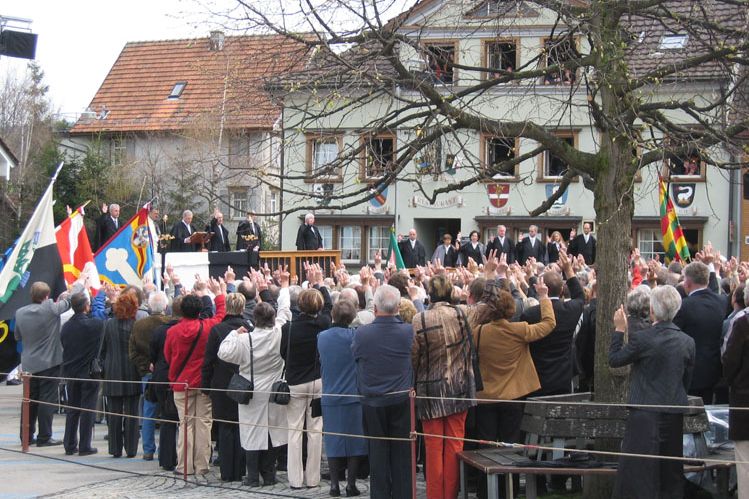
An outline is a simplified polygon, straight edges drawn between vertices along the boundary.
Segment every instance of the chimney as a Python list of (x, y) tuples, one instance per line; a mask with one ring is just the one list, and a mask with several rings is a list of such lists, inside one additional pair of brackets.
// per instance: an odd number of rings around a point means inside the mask
[(219, 51), (223, 50), (225, 37), (223, 31), (218, 30), (210, 32), (209, 43), (209, 49), (212, 51)]

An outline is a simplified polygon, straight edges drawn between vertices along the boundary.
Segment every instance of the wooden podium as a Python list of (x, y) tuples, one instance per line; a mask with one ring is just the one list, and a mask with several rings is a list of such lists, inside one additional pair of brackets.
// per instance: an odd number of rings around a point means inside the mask
[(195, 245), (200, 244), (201, 248), (200, 251), (207, 252), (208, 250), (204, 245), (213, 237), (214, 233), (212, 232), (193, 232), (190, 237), (189, 244)]

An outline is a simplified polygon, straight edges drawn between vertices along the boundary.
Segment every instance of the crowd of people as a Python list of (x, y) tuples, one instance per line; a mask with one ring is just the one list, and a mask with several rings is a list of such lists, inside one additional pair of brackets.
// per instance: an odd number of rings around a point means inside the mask
[[(276, 470), (286, 468), (291, 489), (320, 486), (323, 449), (330, 469), (330, 496), (358, 496), (357, 479), (368, 475), (371, 497), (411, 497), (411, 413), (408, 392), (415, 391), (428, 498), (456, 498), (459, 486), (458, 452), (464, 448), (463, 439), (523, 443), (522, 420), (524, 399), (595, 389), (596, 311), (597, 275), (606, 272), (595, 265), (595, 239), (588, 225), (567, 244), (556, 234), (543, 244), (534, 225), (519, 245), (510, 240), (503, 225), (485, 246), (474, 231), (463, 246), (445, 238), (444, 251), (428, 263), (413, 228), (400, 246), (411, 272), (384, 265), (378, 252), (374, 264), (351, 273), (342, 265), (326, 270), (310, 263), (298, 280), (283, 268), (254, 270), (239, 279), (229, 267), (222, 279), (197, 280), (192, 289), (184, 289), (176, 272), (166, 269), (163, 292), (150, 283), (118, 289), (107, 286), (92, 299), (81, 281), (54, 303), (44, 282), (32, 285), (32, 304), (17, 311), (15, 335), (23, 342), (22, 365), (31, 374), (31, 431), (37, 446), (60, 444), (52, 438), (51, 423), (60, 367), (67, 381), (68, 406), (64, 446), (65, 453), (92, 454), (91, 435), (99, 388), (94, 366), (102, 369), (110, 455), (135, 457), (142, 439), (142, 456), (166, 469), (204, 479), (212, 463), (219, 466), (221, 479), (254, 487), (276, 483)], [(748, 413), (739, 410), (749, 406), (749, 311), (744, 300), (749, 263), (723, 258), (708, 245), (687, 265), (644, 258), (634, 249), (629, 256), (629, 292), (608, 329), (612, 332), (609, 361), (613, 375), (627, 378), (630, 412), (621, 451), (636, 454), (682, 456), (682, 419), (689, 395), (701, 397), (705, 404), (730, 402), (730, 437), (736, 441), (737, 461), (749, 461)], [(618, 467), (616, 497), (682, 497), (681, 462), (623, 457)], [(254, 389), (248, 403), (238, 403), (227, 389), (239, 376)], [(302, 241), (319, 237), (311, 218), (300, 233)], [(746, 465), (738, 465), (739, 491), (749, 488)], [(484, 480), (478, 480), (478, 497), (487, 497)], [(161, 420), (157, 446), (152, 418)], [(463, 256), (446, 267), (451, 252)], [(541, 486), (559, 488), (554, 481)]]

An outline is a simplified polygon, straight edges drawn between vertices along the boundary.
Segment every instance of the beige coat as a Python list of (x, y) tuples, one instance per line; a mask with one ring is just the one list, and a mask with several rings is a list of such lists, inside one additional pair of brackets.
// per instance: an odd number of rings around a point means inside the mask
[(525, 322), (513, 322), (503, 319), (475, 328), (474, 339), (479, 357), (479, 364), (483, 382), (484, 390), (477, 394), (478, 399), (515, 400), (541, 388), (540, 382), (530, 353), (529, 344), (550, 334), (556, 325), (552, 302), (546, 297), (540, 301), (541, 322), (531, 325)]

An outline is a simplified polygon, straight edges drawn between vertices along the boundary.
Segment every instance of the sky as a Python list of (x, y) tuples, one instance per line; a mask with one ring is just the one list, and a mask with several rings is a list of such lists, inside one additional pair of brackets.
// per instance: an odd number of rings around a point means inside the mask
[[(36, 61), (43, 69), (53, 105), (66, 119), (73, 119), (87, 107), (127, 41), (206, 37), (211, 28), (206, 8), (194, 0), (129, 0), (125, 3), (106, 0), (1, 0), (0, 5), (0, 16), (13, 16), (32, 20), (31, 31), (38, 35)], [(28, 61), (0, 56), (0, 76), (14, 71), (23, 76)]]

